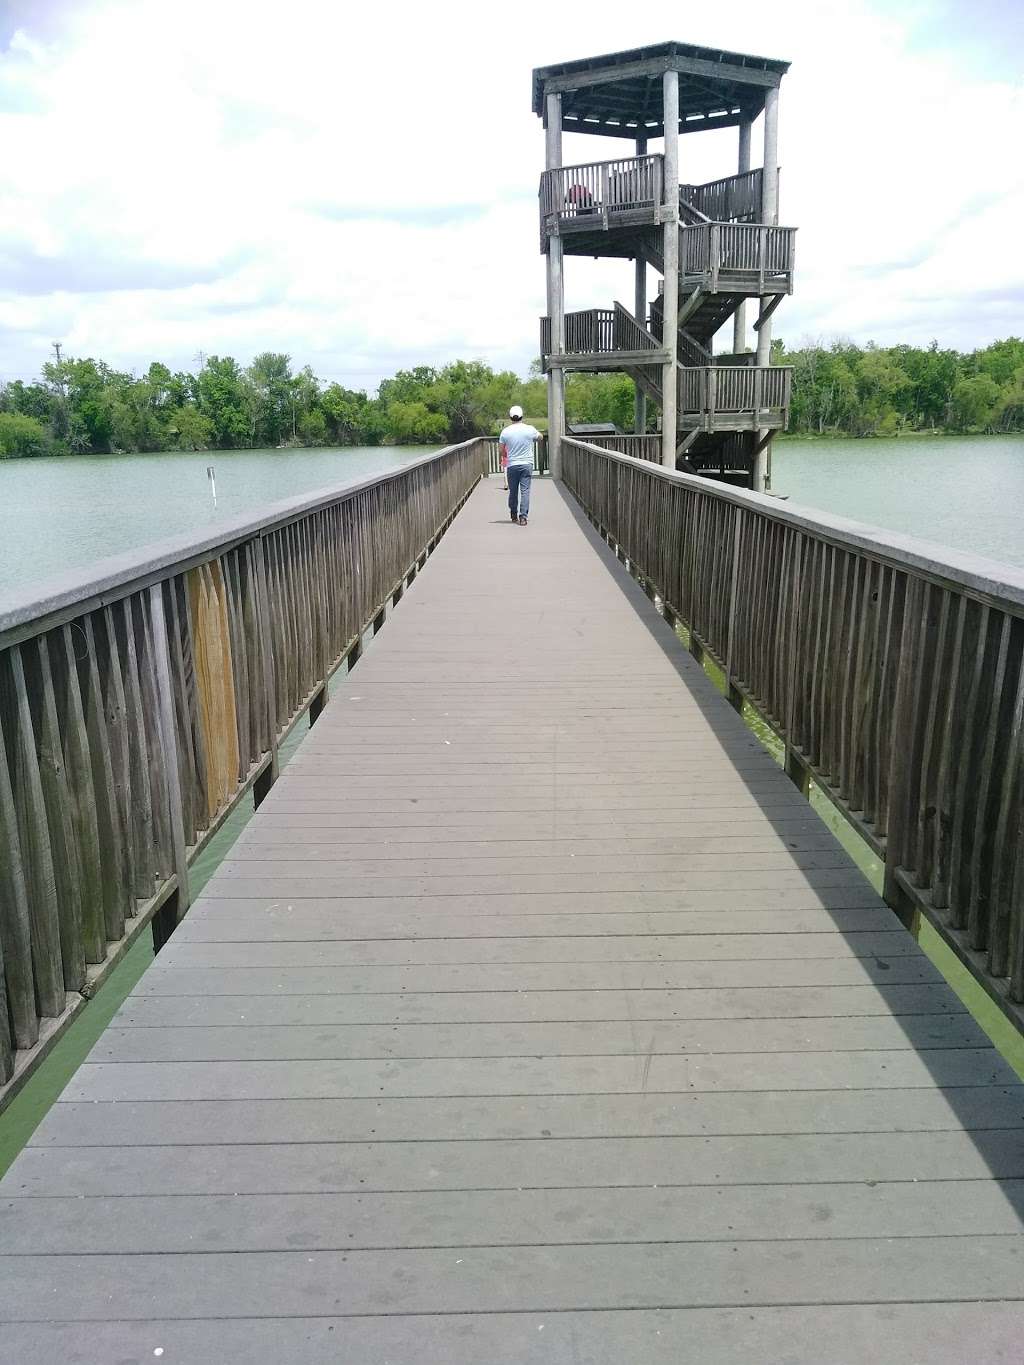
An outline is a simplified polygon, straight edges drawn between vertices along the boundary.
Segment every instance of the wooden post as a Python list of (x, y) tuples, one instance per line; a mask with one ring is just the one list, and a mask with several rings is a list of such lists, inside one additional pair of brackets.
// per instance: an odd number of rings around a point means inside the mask
[[(764, 111), (764, 138), (761, 217), (764, 224), (773, 226), (778, 220), (778, 108), (779, 92), (777, 86), (768, 88)], [(766, 315), (768, 300), (761, 298), (760, 325), (757, 335), (756, 364), (761, 367), (770, 364), (772, 329), (770, 317)], [(753, 474), (753, 486), (756, 491), (764, 491), (769, 485), (770, 454), (766, 443), (756, 458)], [(758, 443), (766, 436), (767, 429), (758, 429)]]
[(170, 671), (170, 662), (162, 583), (157, 583), (150, 586), (150, 616), (157, 699), (157, 726), (160, 742), (165, 791), (170, 819), (172, 860), (177, 886), (174, 894), (153, 917), (152, 930), (155, 951), (159, 951), (183, 917), (190, 904), (189, 878), (184, 827), (177, 740), (174, 715), (174, 701)]
[[(562, 355), (565, 344), (563, 260), (562, 240), (556, 229), (549, 237), (547, 244), (547, 306), (550, 323), (552, 352)], [(548, 423), (549, 465), (551, 476), (557, 479), (561, 474), (561, 439), (564, 434), (564, 373), (561, 367), (554, 367), (548, 373)], [(548, 94), (545, 103), (545, 168), (550, 171), (560, 167), (562, 159), (561, 116), (561, 94)], [(555, 228), (562, 205), (556, 202), (553, 207)]]
[(663, 204), (662, 208), (664, 285), (663, 306), (663, 345), (670, 355), (663, 368), (662, 397), (662, 464), (673, 470), (676, 462), (678, 385), (679, 223), (679, 72), (668, 71), (663, 74), (664, 167)]
[[(647, 302), (647, 265), (644, 257), (639, 253), (635, 260), (634, 317), (641, 326), (646, 326)], [(646, 430), (647, 402), (645, 394), (639, 385), (635, 385), (634, 431), (638, 434), (644, 434)], [(639, 158), (647, 154), (647, 136), (637, 136), (636, 141), (636, 153)]]
[[(739, 175), (750, 171), (751, 122), (749, 120), (740, 124), (738, 130), (739, 137), (737, 171)], [(746, 330), (746, 300), (742, 300), (734, 316), (733, 354), (740, 354), (746, 350), (747, 343)]]

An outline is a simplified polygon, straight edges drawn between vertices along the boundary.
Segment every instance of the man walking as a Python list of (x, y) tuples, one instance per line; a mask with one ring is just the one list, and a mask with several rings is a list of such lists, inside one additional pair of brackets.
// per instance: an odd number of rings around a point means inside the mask
[(509, 507), (511, 521), (525, 527), (528, 523), (530, 492), (534, 460), (534, 446), (541, 433), (534, 427), (523, 422), (523, 408), (515, 404), (509, 409), (510, 424), (502, 430), (499, 439), (501, 453), (508, 460), (506, 470), (509, 492)]

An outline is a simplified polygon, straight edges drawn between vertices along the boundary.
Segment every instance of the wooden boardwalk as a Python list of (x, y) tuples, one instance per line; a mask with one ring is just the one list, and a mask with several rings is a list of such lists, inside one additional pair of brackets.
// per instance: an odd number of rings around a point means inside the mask
[(1024, 1338), (1024, 1090), (915, 945), (566, 498), (551, 484), (538, 485), (530, 528), (512, 527), (494, 480), (478, 489), (358, 669), (336, 683), (332, 701), (237, 846), (0, 1186), (0, 1360), (25, 1365), (82, 1362), (452, 1365), (712, 1365), (717, 1362), (1019, 1362)]

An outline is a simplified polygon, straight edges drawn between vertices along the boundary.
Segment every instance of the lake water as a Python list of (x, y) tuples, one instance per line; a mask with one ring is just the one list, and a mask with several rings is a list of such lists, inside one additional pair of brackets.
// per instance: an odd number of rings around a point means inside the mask
[[(396, 467), (422, 453), (419, 447), (181, 453), (0, 461), (0, 598), (22, 583), (41, 582), (64, 569), (83, 568), (105, 557), (184, 533), (210, 531), (217, 524), (281, 499), (348, 483)], [(896, 440), (779, 441), (773, 456), (774, 488), (797, 502), (1020, 565), (1024, 561), (1024, 439), (1018, 437), (909, 437)], [(212, 498), (206, 467), (214, 465), (218, 504)]]
[(1024, 565), (1024, 438), (1017, 436), (995, 437), (914, 437), (882, 440), (779, 440), (773, 451), (773, 491), (789, 494), (789, 500), (1017, 565)]
[[(276, 501), (354, 482), (399, 466), (423, 453), (422, 448), (406, 446), (329, 449), (153, 453), (144, 455), (86, 456), (0, 461), (0, 600), (10, 588), (181, 534), (213, 532), (218, 524)], [(215, 469), (217, 501), (215, 506), (206, 467)]]

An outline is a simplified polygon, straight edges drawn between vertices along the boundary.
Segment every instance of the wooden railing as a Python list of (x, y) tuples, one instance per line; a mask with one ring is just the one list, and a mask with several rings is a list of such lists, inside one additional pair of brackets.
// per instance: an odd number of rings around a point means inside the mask
[(260, 519), (235, 522), (204, 541), (179, 541), (108, 566), (88, 581), (61, 580), (36, 599), (0, 604), (0, 1106), (13, 1091), (132, 940), (151, 919), (158, 947), (188, 907), (188, 866), (250, 787), (260, 800), (276, 774), (278, 742), (307, 709), (313, 720), (324, 702), (327, 678), (340, 663), (357, 659), (366, 628), (376, 628), (487, 467), (488, 442), (477, 438), (344, 490), (278, 505)]
[[(548, 439), (545, 433), (534, 445), (534, 472), (540, 475), (549, 473), (548, 448)], [(491, 474), (498, 474), (502, 472), (499, 443), (497, 439), (485, 439), (486, 458), (486, 473)]]
[(682, 277), (705, 279), (711, 292), (717, 292), (721, 285), (734, 284), (757, 293), (791, 291), (795, 257), (796, 228), (739, 223), (706, 223), (680, 227), (680, 270)]
[(743, 414), (782, 413), (784, 421), (790, 404), (792, 368), (784, 366), (759, 367), (755, 365), (729, 366), (714, 365), (699, 367), (682, 367), (679, 371), (679, 410), (681, 414), (703, 414), (712, 426), (716, 414)]
[(693, 648), (718, 660), (733, 704), (751, 701), (785, 743), (787, 771), (805, 789), (813, 778), (885, 863), (885, 897), (907, 922), (921, 912), (1020, 1028), (1024, 1018), (1024, 571), (666, 470), (568, 438), (562, 441), (562, 477), (590, 517), (617, 543), (667, 610), (689, 628)]
[(659, 343), (621, 303), (615, 302), (613, 306), (614, 319), (613, 326), (613, 347), (614, 351), (633, 352), (659, 349)]
[(761, 219), (763, 172), (761, 168), (698, 185), (680, 185), (680, 203), (694, 207), (704, 218), (722, 223), (747, 220), (755, 223)]
[(541, 176), (539, 189), (542, 240), (549, 218), (556, 217), (561, 228), (571, 227), (606, 226), (609, 218), (617, 214), (642, 209), (650, 209), (661, 203), (663, 176), (661, 155), (644, 156), (589, 163), (546, 171)]
[(662, 439), (658, 433), (652, 434), (627, 434), (588, 438), (588, 444), (630, 456), (637, 459), (660, 463), (662, 459)]
[(565, 332), (564, 353), (569, 354), (587, 354), (609, 352), (615, 350), (614, 339), (615, 316), (613, 309), (589, 309), (565, 314), (564, 320)]
[[(606, 354), (658, 349), (658, 341), (617, 301), (611, 309), (590, 309), (565, 314), (565, 344), (563, 354)], [(551, 321), (549, 317), (542, 317), (540, 334), (542, 358), (552, 354)]]

